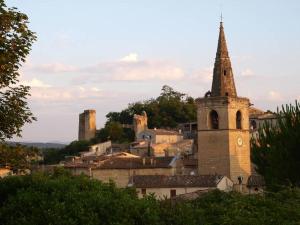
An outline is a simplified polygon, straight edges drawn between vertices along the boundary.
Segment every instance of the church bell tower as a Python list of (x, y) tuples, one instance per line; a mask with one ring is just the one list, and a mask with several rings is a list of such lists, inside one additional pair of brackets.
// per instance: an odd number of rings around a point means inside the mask
[(213, 73), (213, 78), (211, 90), (205, 94), (205, 97), (197, 99), (197, 112), (198, 134), (198, 162), (199, 174), (216, 174), (225, 175), (231, 179), (236, 184), (245, 184), (251, 172), (250, 157), (249, 111), (249, 105), (250, 103), (248, 98), (238, 97), (235, 85), (231, 63), (227, 47), (223, 25), (221, 21), (220, 26), (218, 44)]

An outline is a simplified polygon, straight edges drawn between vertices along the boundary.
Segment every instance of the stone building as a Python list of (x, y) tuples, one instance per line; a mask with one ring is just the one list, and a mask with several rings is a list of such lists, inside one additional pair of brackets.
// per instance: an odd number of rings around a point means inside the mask
[(79, 115), (79, 129), (78, 140), (90, 140), (90, 139), (95, 137), (96, 131), (96, 111), (94, 110), (84, 110), (84, 112), (80, 114)]
[(198, 147), (198, 171), (200, 175), (215, 174), (220, 174), (228, 177), (236, 184), (242, 184), (246, 185), (247, 180), (251, 173), (250, 158), (249, 109), (250, 103), (248, 98), (238, 97), (234, 81), (233, 72), (225, 38), (223, 24), (221, 21), (220, 27), (217, 51), (214, 65), (212, 86), (211, 90), (205, 94), (205, 97), (197, 99)]
[(84, 162), (77, 162), (75, 161), (64, 164), (64, 168), (69, 170), (73, 175), (77, 175), (84, 174), (96, 179), (100, 180), (104, 182), (114, 181), (118, 187), (122, 188), (127, 187), (130, 182), (130, 178), (135, 175), (176, 175), (178, 172), (177, 164), (178, 158), (174, 157), (140, 157), (136, 156), (126, 153), (126, 156), (120, 156), (121, 152), (120, 154), (109, 156), (95, 157)]
[(155, 129), (147, 129), (143, 131), (142, 131), (137, 135), (137, 139), (140, 140), (148, 140), (153, 144), (171, 143), (175, 143), (183, 140), (183, 136), (180, 132), (162, 129), (158, 129), (154, 128)]
[(201, 191), (206, 191), (210, 190), (217, 189), (224, 191), (231, 191), (233, 186), (232, 181), (225, 176), (217, 175), (203, 175), (199, 176), (191, 175), (177, 175), (173, 176), (159, 175), (137, 175), (133, 176), (129, 185), (135, 187), (140, 198), (148, 194), (155, 194), (155, 197), (159, 199), (172, 198), (179, 195)]
[(134, 129), (136, 141), (138, 139), (138, 135), (143, 131), (147, 129), (148, 129), (148, 120), (147, 115), (145, 111), (144, 112), (143, 110), (142, 115), (134, 114), (133, 121), (133, 127)]

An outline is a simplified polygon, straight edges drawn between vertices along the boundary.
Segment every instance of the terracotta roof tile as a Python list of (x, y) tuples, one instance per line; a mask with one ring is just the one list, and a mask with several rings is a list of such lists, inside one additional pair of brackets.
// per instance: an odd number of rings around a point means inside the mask
[[(171, 163), (174, 157), (161, 157), (145, 158), (121, 158), (113, 157), (111, 158), (106, 160), (100, 163), (98, 167), (96, 168), (103, 169), (130, 169), (149, 168), (167, 168), (171, 167)], [(145, 164), (144, 162), (145, 159)], [(151, 162), (152, 159), (152, 164)]]
[(132, 181), (133, 181), (133, 185), (138, 188), (159, 188), (180, 187), (216, 187), (219, 182), (223, 177), (224, 176), (214, 175), (198, 175), (200, 176), (184, 175), (168, 176), (162, 175), (135, 175), (137, 176), (133, 176)]

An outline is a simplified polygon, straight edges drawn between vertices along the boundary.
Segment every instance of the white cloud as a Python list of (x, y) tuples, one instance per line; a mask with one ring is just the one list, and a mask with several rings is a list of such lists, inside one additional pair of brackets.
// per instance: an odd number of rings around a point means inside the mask
[(138, 54), (136, 53), (130, 53), (130, 54), (120, 59), (122, 60), (119, 61), (126, 62), (137, 62), (138, 60)]
[(21, 84), (32, 87), (39, 87), (44, 88), (51, 87), (51, 85), (47, 84), (46, 85), (43, 81), (36, 79), (38, 78), (34, 78), (31, 80), (27, 81), (25, 80), (20, 82)]
[(51, 63), (47, 64), (40, 64), (38, 65), (28, 64), (24, 67), (24, 71), (30, 71), (42, 73), (55, 73), (70, 72), (74, 72), (78, 70), (78, 68), (72, 65), (69, 65), (61, 63)]
[(170, 63), (164, 62), (159, 62), (143, 61), (133, 64), (116, 64), (111, 68), (111, 78), (116, 81), (135, 81), (158, 80), (164, 80), (162, 81), (171, 80), (178, 80), (184, 77), (184, 71), (179, 67)]
[(276, 91), (271, 90), (271, 91), (268, 92), (268, 100), (273, 101), (282, 101), (284, 99), (280, 93)]
[(243, 70), (241, 73), (242, 76), (246, 77), (250, 77), (254, 75), (254, 73), (251, 69), (247, 68), (248, 69)]
[(181, 79), (185, 76), (183, 69), (176, 65), (170, 62), (164, 61), (155, 61), (147, 60), (139, 61), (137, 55), (130, 54), (119, 61), (101, 63), (80, 69), (80, 74), (74, 79), (75, 83), (85, 83), (89, 82), (94, 83), (94, 82), (113, 81), (149, 81), (147, 80), (155, 81), (160, 80), (164, 81), (169, 80), (177, 80)]
[(102, 91), (100, 89), (92, 87), (71, 86), (69, 87), (33, 87), (31, 90), (31, 100), (38, 102), (68, 102), (82, 100), (88, 100), (98, 98), (100, 98), (104, 96)]
[(198, 70), (192, 74), (191, 78), (197, 82), (204, 83), (208, 83), (212, 81), (213, 73), (213, 67), (208, 67)]

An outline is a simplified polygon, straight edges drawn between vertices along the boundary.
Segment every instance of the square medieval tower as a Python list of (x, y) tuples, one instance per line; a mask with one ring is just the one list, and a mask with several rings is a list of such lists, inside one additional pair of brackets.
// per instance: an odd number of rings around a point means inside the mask
[(230, 59), (227, 48), (223, 25), (221, 21), (217, 52), (214, 66), (212, 87), (211, 91), (206, 94), (204, 98), (197, 99), (198, 147), (198, 160), (199, 174), (218, 174), (228, 176), (236, 184), (240, 181), (245, 184), (251, 172), (250, 153), (249, 118), (249, 99), (237, 96)]

